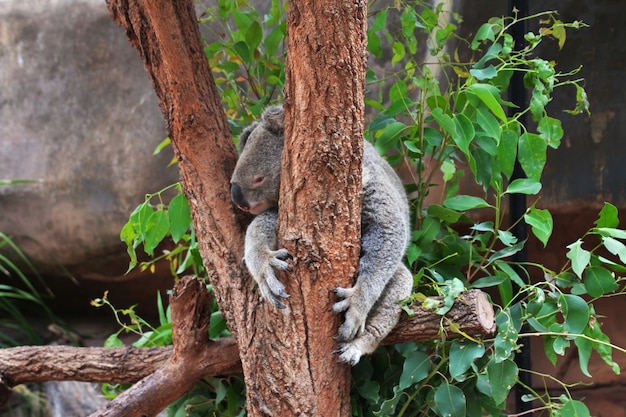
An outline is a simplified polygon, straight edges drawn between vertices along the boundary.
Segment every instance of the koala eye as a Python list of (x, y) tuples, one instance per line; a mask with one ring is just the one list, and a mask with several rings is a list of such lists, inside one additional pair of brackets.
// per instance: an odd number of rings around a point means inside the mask
[(265, 182), (266, 178), (266, 176), (262, 174), (257, 174), (253, 179), (253, 185), (256, 187), (260, 186)]

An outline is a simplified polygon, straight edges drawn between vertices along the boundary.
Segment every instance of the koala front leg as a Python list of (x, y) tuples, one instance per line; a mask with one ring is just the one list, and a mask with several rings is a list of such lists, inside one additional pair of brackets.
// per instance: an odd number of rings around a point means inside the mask
[(263, 298), (271, 302), (280, 308), (286, 308), (282, 301), (290, 296), (284, 292), (285, 287), (276, 277), (274, 269), (287, 270), (289, 266), (286, 260), (292, 257), (285, 248), (277, 249), (276, 228), (278, 213), (274, 210), (268, 210), (255, 217), (247, 229), (245, 239), (244, 262), (251, 275), (256, 282)]

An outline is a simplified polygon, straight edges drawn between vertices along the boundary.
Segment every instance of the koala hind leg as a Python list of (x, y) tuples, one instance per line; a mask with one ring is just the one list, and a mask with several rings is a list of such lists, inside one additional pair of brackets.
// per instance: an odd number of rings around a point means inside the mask
[(411, 294), (413, 281), (410, 271), (401, 263), (387, 285), (381, 297), (374, 306), (369, 314), (363, 331), (358, 334), (355, 338), (348, 342), (338, 344), (336, 351), (339, 355), (338, 361), (348, 363), (353, 366), (357, 364), (362, 356), (373, 352), (381, 341), (392, 331), (399, 319), (402, 310), (398, 302), (406, 298)]

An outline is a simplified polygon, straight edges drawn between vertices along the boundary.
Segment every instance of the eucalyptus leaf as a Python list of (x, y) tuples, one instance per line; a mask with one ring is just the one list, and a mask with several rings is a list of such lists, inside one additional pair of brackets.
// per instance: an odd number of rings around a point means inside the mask
[(524, 194), (535, 195), (540, 191), (542, 186), (540, 182), (532, 179), (518, 178), (511, 182), (504, 193), (512, 194), (515, 193), (520, 194)]
[(467, 340), (454, 340), (450, 348), (449, 359), (449, 366), (450, 376), (455, 379), (459, 380), (459, 377), (465, 373), (471, 366), (474, 361), (484, 355), (485, 351), (484, 345)]
[(568, 252), (567, 250), (566, 256), (571, 262), (574, 273), (580, 278), (582, 278), (582, 274), (585, 269), (589, 263), (591, 258), (590, 252), (582, 248), (583, 241), (579, 238), (577, 241), (567, 246)]
[(510, 390), (514, 386), (519, 370), (515, 362), (510, 359), (506, 359), (505, 361), (499, 362), (492, 360), (487, 364), (487, 373), (491, 387), (493, 400), (498, 404), (503, 403), (506, 399)]
[(519, 138), (518, 149), (518, 158), (521, 165), (528, 178), (539, 181), (546, 161), (547, 142), (544, 139), (537, 135), (529, 133), (525, 133)]
[(596, 227), (601, 228), (615, 228), (619, 225), (618, 210), (614, 205), (606, 202), (605, 201), (604, 205), (599, 214), (599, 218), (594, 223)]
[(463, 211), (481, 208), (492, 207), (485, 200), (479, 197), (474, 196), (462, 195), (458, 195), (447, 199), (443, 204), (446, 207), (453, 210)]
[(564, 330), (569, 333), (576, 334), (581, 334), (588, 324), (590, 315), (589, 312), (589, 308), (585, 300), (576, 295), (569, 294), (561, 295), (562, 308), (562, 312), (565, 320), (563, 324)]
[(611, 272), (604, 268), (599, 266), (590, 266), (585, 269), (583, 283), (588, 294), (593, 297), (598, 297), (615, 291), (619, 288), (615, 278)]
[(421, 381), (429, 375), (431, 364), (429, 356), (420, 351), (415, 351), (407, 357), (404, 363), (402, 374), (400, 378), (399, 387), (403, 390)]
[(434, 400), (438, 414), (443, 417), (466, 417), (466, 402), (465, 395), (461, 389), (446, 382), (445, 382), (435, 390), (434, 396)]
[(553, 230), (553, 221), (551, 213), (548, 210), (532, 208), (524, 215), (524, 219), (528, 225), (529, 224), (534, 235), (542, 242), (545, 248)]
[(507, 119), (506, 115), (502, 107), (498, 101), (499, 93), (496, 87), (486, 84), (474, 84), (468, 87), (468, 91), (475, 95), (492, 111), (494, 115), (498, 118), (504, 123), (506, 123)]

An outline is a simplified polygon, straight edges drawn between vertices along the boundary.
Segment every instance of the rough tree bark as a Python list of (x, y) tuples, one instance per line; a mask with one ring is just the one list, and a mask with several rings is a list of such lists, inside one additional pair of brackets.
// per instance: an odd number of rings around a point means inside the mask
[[(345, 415), (349, 413), (349, 368), (334, 363), (332, 337), (339, 321), (327, 311), (331, 301), (329, 290), (339, 285), (346, 285), (354, 273), (358, 255), (359, 215), (360, 161), (362, 125), (362, 97), (365, 57), (365, 2), (295, 2), (289, 5), (289, 55), (296, 57), (287, 64), (287, 137), (282, 178), (294, 178), (293, 182), (285, 181), (282, 189), (280, 229), (286, 246), (296, 257), (294, 276), (284, 277), (292, 296), (288, 313), (280, 312), (267, 303), (261, 303), (241, 265), (243, 233), (229, 198), (228, 183), (236, 157), (219, 97), (204, 56), (193, 6), (190, 0), (162, 0), (144, 1), (106, 0), (115, 21), (125, 29), (130, 42), (139, 52), (157, 93), (179, 164), (183, 186), (189, 200), (200, 249), (221, 309), (238, 343), (246, 382), (249, 415)], [(292, 72), (288, 69), (302, 59), (303, 63)], [(340, 182), (330, 182), (336, 176)], [(321, 276), (328, 280), (320, 284)]]

